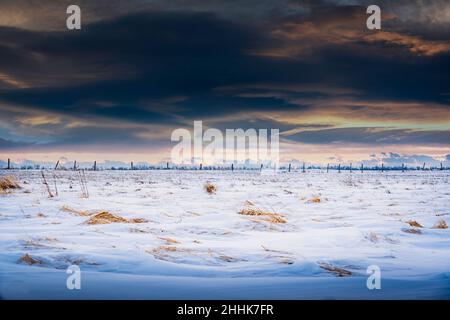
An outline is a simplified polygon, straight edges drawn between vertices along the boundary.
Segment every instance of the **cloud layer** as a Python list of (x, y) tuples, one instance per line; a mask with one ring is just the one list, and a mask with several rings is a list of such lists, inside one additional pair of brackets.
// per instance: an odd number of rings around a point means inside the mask
[(203, 120), (206, 126), (221, 128), (280, 128), (284, 144), (301, 153), (305, 145), (329, 145), (332, 149), (354, 144), (370, 153), (371, 149), (381, 147), (395, 149), (399, 144), (410, 149), (429, 147), (447, 154), (449, 150), (450, 110), (450, 75), (442, 70), (450, 69), (449, 3), (445, 1), (382, 1), (383, 30), (379, 31), (365, 30), (366, 1), (142, 1), (78, 1), (82, 9), (83, 29), (77, 32), (64, 30), (68, 1), (22, 1), (1, 1), (0, 10), (0, 154), (91, 151), (118, 153), (124, 150), (159, 152), (162, 159), (170, 146), (170, 133), (176, 127), (192, 127), (192, 120)]

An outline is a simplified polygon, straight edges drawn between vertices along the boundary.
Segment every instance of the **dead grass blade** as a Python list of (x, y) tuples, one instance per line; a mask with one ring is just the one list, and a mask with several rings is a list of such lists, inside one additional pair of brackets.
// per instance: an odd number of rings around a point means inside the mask
[(334, 266), (332, 264), (326, 263), (318, 263), (319, 267), (334, 274), (339, 277), (344, 277), (353, 275), (352, 274), (352, 272), (345, 269)]
[(402, 229), (403, 232), (411, 234), (422, 234), (421, 230), (417, 229)]
[(21, 188), (20, 186), (12, 176), (6, 176), (0, 178), (0, 190), (2, 193), (6, 193), (10, 190), (16, 189), (20, 189)]
[(448, 226), (445, 220), (442, 219), (440, 220), (431, 228), (436, 229), (447, 229), (448, 227)]
[(210, 183), (206, 183), (204, 187), (206, 192), (209, 194), (215, 194), (217, 190), (216, 186)]
[(115, 215), (107, 211), (103, 211), (103, 212), (98, 213), (90, 217), (86, 224), (93, 225), (105, 224), (116, 223), (143, 223), (147, 222), (147, 220), (140, 218), (130, 219), (126, 219), (117, 215)]
[(179, 244), (180, 242), (172, 238), (166, 237), (158, 237), (158, 238), (167, 242), (167, 244)]
[(321, 201), (320, 197), (315, 197), (313, 198), (308, 200), (307, 203), (320, 203)]
[(218, 258), (223, 261), (228, 262), (236, 262), (240, 260), (229, 256), (223, 255), (219, 255)]
[(45, 176), (44, 171), (41, 171), (41, 174), (43, 179), (43, 183), (46, 187), (47, 193), (48, 191), (49, 198), (53, 198), (54, 196), (51, 191), (50, 187), (47, 181)]
[(43, 262), (38, 259), (32, 258), (30, 255), (26, 254), (19, 258), (18, 263), (24, 263), (30, 265), (39, 264), (43, 264), (41, 263)]
[(414, 220), (410, 220), (412, 221), (407, 221), (408, 224), (412, 227), (423, 228), (423, 226), (421, 224)]
[(255, 216), (262, 217), (262, 219), (252, 219), (256, 222), (263, 221), (278, 224), (285, 223), (287, 222), (283, 217), (281, 214), (270, 212), (264, 211), (260, 209), (249, 209), (247, 208), (240, 211), (239, 210), (239, 214), (247, 216)]
[(171, 261), (175, 258), (171, 254), (178, 253), (189, 252), (189, 250), (188, 249), (178, 248), (174, 246), (167, 245), (165, 246), (160, 246), (156, 248), (150, 250), (146, 250), (146, 253), (153, 255), (156, 259), (167, 261)]
[(92, 214), (87, 211), (84, 211), (76, 210), (68, 206), (65, 205), (61, 207), (60, 210), (66, 212), (79, 216), (89, 216)]

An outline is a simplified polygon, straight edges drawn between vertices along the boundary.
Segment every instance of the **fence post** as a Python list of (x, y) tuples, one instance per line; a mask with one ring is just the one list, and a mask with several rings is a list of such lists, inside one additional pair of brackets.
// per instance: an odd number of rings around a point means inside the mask
[(363, 168), (363, 163), (361, 163), (361, 173), (363, 173), (364, 167)]
[(57, 169), (59, 165), (59, 162), (61, 161), (58, 160), (55, 166), (54, 170), (58, 170)]
[(338, 173), (342, 172), (341, 171), (341, 167), (339, 163), (338, 165)]
[(352, 163), (350, 163), (350, 173), (352, 173)]
[(74, 162), (74, 165), (73, 170), (76, 171), (77, 163), (76, 159)]
[(94, 161), (94, 171), (96, 171), (97, 167), (97, 163), (98, 162)]
[(305, 163), (303, 163), (302, 172), (305, 173), (306, 172), (305, 169)]
[(329, 164), (327, 164), (327, 170), (326, 168), (328, 174), (329, 170)]
[(10, 160), (8, 157), (8, 161), (7, 170), (10, 170), (11, 169)]
[[(291, 165), (289, 162), (288, 172), (292, 171), (291, 170)], [(441, 166), (442, 168), (442, 163)]]

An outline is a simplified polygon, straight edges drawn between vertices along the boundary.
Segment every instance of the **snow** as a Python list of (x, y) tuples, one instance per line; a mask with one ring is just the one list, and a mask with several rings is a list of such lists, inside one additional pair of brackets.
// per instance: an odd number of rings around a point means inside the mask
[[(382, 172), (378, 171), (330, 173), (319, 170), (261, 175), (258, 171), (191, 171), (157, 170), (153, 171), (86, 171), (89, 198), (83, 198), (78, 173), (70, 171), (45, 171), (51, 192), (59, 195), (49, 199), (40, 171), (1, 171), (0, 176), (13, 175), (23, 188), (0, 196), (0, 297), (6, 299), (99, 299), (103, 298), (120, 299), (198, 299), (234, 298), (239, 299), (409, 299), (450, 298), (450, 230), (432, 228), (440, 219), (450, 223), (449, 171)], [(63, 208), (92, 213), (106, 211), (127, 219), (144, 218), (147, 223), (118, 223), (91, 225), (86, 223), (89, 217), (69, 212)], [(81, 268), (82, 290), (66, 289), (66, 267), (77, 263)], [(244, 208), (258, 209), (282, 215), (287, 222), (277, 224), (266, 222), (260, 217), (238, 214)], [(375, 264), (381, 268), (381, 290), (368, 290), (366, 268)], [(350, 271), (352, 276), (341, 277), (319, 266), (324, 263)], [(43, 263), (31, 265), (17, 262), (25, 253)], [(218, 187), (215, 194), (206, 193), (203, 186), (208, 182)], [(424, 228), (412, 228), (407, 222), (414, 220)], [(420, 230), (420, 234), (404, 232), (412, 229)]]

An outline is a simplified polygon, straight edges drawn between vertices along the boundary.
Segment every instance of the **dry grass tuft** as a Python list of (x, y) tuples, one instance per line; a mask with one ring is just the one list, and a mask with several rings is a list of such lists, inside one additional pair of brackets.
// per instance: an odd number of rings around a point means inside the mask
[(253, 221), (257, 222), (264, 221), (278, 224), (287, 222), (283, 217), (281, 214), (274, 213), (265, 211), (258, 209), (242, 209), (239, 213), (239, 214), (249, 216), (253, 216), (264, 217), (264, 219), (257, 219)]
[(89, 216), (92, 214), (87, 211), (84, 211), (76, 210), (68, 206), (64, 205), (65, 206), (62, 206), (60, 210), (66, 212), (79, 216)]
[(17, 183), (13, 177), (10, 176), (0, 177), (0, 191), (3, 193), (5, 193), (12, 189), (19, 189), (21, 188), (19, 184)]
[(254, 203), (248, 200), (247, 200), (245, 201), (244, 201), (243, 205), (246, 206), (254, 206)]
[(270, 252), (282, 254), (290, 254), (289, 252), (285, 251), (270, 249), (263, 245), (261, 245), (262, 249), (267, 252)]
[(150, 250), (146, 250), (147, 253), (152, 255), (157, 259), (167, 261), (172, 261), (175, 259), (174, 254), (175, 256), (179, 254), (188, 253), (189, 251), (188, 249), (178, 248), (174, 246), (167, 245), (165, 246), (160, 246), (156, 248)]
[(447, 229), (448, 227), (448, 226), (445, 220), (441, 219), (443, 220), (440, 220), (431, 228), (436, 229)]
[(126, 223), (129, 221), (128, 220), (124, 218), (110, 213), (106, 211), (93, 215), (87, 222), (87, 224), (94, 225), (102, 224), (119, 223)]
[(286, 258), (284, 258), (279, 261), (281, 264), (285, 264), (290, 265), (294, 264), (294, 261), (290, 259)]
[(352, 274), (352, 272), (342, 268), (336, 267), (328, 263), (318, 263), (320, 267), (321, 268), (325, 270), (335, 274), (336, 276), (341, 277), (351, 276)]
[(285, 219), (278, 215), (274, 214), (270, 216), (268, 216), (267, 221), (271, 223), (279, 224), (283, 224), (287, 222)]
[(141, 233), (145, 234), (150, 233), (149, 231), (140, 229), (138, 228), (130, 228), (129, 231), (131, 233)]
[(422, 234), (421, 230), (415, 229), (402, 229), (403, 232), (411, 234)]
[(68, 206), (64, 206), (59, 210), (73, 214), (77, 216), (90, 216), (89, 220), (86, 221), (87, 224), (92, 225), (102, 224), (119, 223), (147, 223), (148, 220), (141, 218), (137, 218), (127, 219), (111, 213), (107, 211), (97, 211), (97, 213), (93, 212), (77, 210), (72, 208)]
[(210, 183), (206, 183), (204, 187), (206, 192), (209, 194), (215, 194), (217, 190), (216, 186)]
[(321, 201), (320, 197), (315, 197), (307, 201), (309, 203), (320, 203)]
[(414, 220), (410, 220), (412, 221), (407, 221), (408, 224), (412, 227), (423, 228), (423, 226), (421, 224)]
[(147, 223), (148, 221), (148, 220), (143, 218), (131, 218), (133, 219), (129, 219), (128, 222), (129, 223), (136, 223), (134, 224)]
[(159, 249), (159, 250), (171, 252), (179, 251), (180, 250), (176, 248), (178, 247), (172, 246), (161, 246), (157, 248)]
[(172, 238), (166, 237), (160, 237), (158, 238), (165, 241), (169, 244), (179, 244), (180, 242)]
[(41, 261), (37, 259), (32, 258), (30, 255), (26, 254), (19, 258), (18, 263), (24, 263), (30, 265), (38, 264), (42, 264), (42, 261)]
[(241, 209), (243, 210), (239, 211), (239, 214), (243, 215), (252, 216), (266, 216), (271, 215), (274, 213), (264, 211), (259, 209)]
[(124, 218), (106, 211), (103, 211), (92, 216), (86, 223), (90, 225), (106, 224), (115, 223), (143, 223), (147, 222), (147, 220), (140, 218), (130, 219), (126, 219)]
[(240, 260), (229, 256), (223, 255), (219, 255), (218, 258), (223, 261), (228, 262), (236, 262)]

